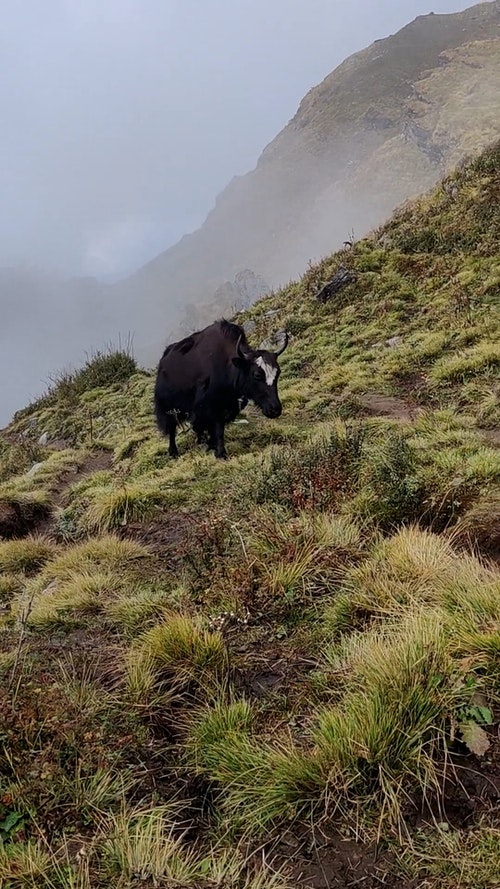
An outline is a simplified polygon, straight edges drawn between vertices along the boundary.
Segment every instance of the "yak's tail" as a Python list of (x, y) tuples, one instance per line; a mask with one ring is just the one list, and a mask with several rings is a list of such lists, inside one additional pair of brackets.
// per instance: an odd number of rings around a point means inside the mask
[(159, 431), (168, 437), (172, 429), (178, 426), (183, 427), (188, 419), (186, 413), (182, 411), (174, 409), (155, 391), (154, 400), (154, 410), (157, 424)]

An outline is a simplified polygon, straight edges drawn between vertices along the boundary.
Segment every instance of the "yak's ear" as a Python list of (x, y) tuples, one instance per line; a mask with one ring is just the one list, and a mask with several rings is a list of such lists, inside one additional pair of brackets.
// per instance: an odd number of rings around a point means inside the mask
[(232, 362), (234, 366), (243, 371), (248, 369), (250, 363), (249, 361), (238, 356), (232, 358)]

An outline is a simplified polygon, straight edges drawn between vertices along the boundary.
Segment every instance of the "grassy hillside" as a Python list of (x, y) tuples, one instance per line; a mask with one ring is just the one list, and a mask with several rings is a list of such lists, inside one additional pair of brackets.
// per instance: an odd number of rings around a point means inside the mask
[[(499, 791), (500, 637), (500, 295), (499, 228), (500, 146), (499, 141), (444, 179), (434, 191), (401, 208), (381, 230), (308, 269), (300, 279), (255, 305), (238, 319), (254, 322), (250, 340), (257, 343), (285, 326), (292, 338), (281, 360), (283, 417), (271, 422), (249, 407), (227, 433), (228, 463), (206, 456), (188, 429), (178, 437), (182, 456), (173, 464), (152, 422), (152, 375), (140, 370), (128, 354), (96, 355), (77, 375), (64, 375), (44, 398), (20, 411), (0, 439), (0, 878), (8, 889), (123, 889), (136, 886), (191, 889), (348, 886), (477, 889), (497, 886), (500, 867)], [(313, 297), (341, 264), (356, 272), (356, 281), (322, 305)]]
[[(149, 347), (157, 339), (156, 330), (189, 328), (192, 323), (192, 305), (206, 306), (207, 315), (231, 311), (231, 303), (212, 296), (222, 283), (248, 267), (275, 287), (300, 274), (309, 260), (317, 261), (339, 246), (353, 228), (357, 238), (385, 220), (399, 203), (431, 187), (468, 152), (477, 151), (500, 136), (497, 95), (500, 78), (500, 0), (493, 0), (452, 15), (422, 15), (396, 33), (349, 57), (304, 97), (290, 122), (263, 151), (254, 171), (234, 179), (222, 193), (203, 225), (115, 288), (114, 304), (131, 319), (125, 329), (134, 328), (136, 344)], [(338, 45), (343, 35), (332, 34), (332, 45)], [(141, 310), (147, 296), (148, 313)]]

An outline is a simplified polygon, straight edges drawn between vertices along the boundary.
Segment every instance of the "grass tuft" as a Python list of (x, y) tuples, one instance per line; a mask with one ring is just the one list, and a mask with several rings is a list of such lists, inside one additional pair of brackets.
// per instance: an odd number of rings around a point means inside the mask
[(170, 689), (183, 694), (194, 694), (198, 689), (198, 694), (212, 695), (226, 679), (228, 671), (228, 660), (226, 647), (221, 636), (203, 629), (190, 617), (173, 613), (164, 615), (163, 622), (143, 633), (133, 644), (127, 657), (127, 664), (129, 687), (135, 694), (139, 694), (142, 688), (148, 693), (152, 685), (167, 685)]
[(47, 562), (57, 556), (59, 550), (57, 546), (42, 536), (32, 535), (19, 540), (13, 540), (0, 543), (0, 572), (16, 574), (23, 573), (28, 575), (36, 572)]

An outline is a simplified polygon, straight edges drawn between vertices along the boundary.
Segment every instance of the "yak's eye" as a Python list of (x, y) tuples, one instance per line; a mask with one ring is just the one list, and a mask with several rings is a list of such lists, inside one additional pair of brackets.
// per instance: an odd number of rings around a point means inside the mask
[(262, 369), (261, 369), (257, 367), (253, 369), (253, 374), (254, 378), (258, 381), (262, 381), (265, 379), (265, 375)]

